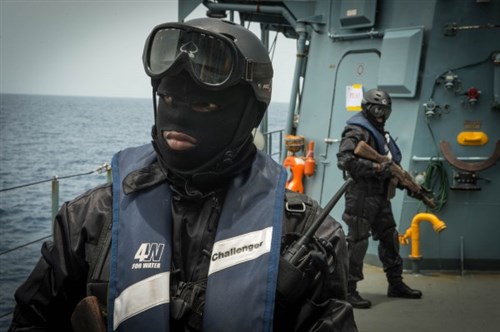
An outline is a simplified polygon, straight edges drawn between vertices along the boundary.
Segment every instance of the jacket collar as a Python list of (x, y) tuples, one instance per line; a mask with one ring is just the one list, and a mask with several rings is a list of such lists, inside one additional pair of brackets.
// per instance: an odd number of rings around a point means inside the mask
[(155, 186), (164, 182), (167, 180), (167, 177), (162, 170), (159, 164), (157, 162), (140, 169), (132, 172), (125, 177), (122, 184), (124, 193), (127, 195), (136, 192)]

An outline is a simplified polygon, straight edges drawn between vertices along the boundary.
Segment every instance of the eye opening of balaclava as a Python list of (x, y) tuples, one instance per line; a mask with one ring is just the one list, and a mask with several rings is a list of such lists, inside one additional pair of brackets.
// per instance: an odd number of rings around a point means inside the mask
[[(225, 169), (238, 163), (238, 158), (250, 152), (254, 153), (255, 149), (253, 145), (251, 132), (259, 123), (265, 110), (262, 103), (257, 101), (250, 85), (244, 82), (229, 87), (222, 90), (209, 90), (197, 84), (187, 72), (183, 71), (175, 75), (164, 77), (158, 87), (158, 106), (152, 135), (154, 144), (162, 164), (168, 171), (182, 177), (191, 177), (205, 173), (223, 173)], [(195, 145), (185, 150), (178, 150), (170, 146), (163, 137), (166, 132), (175, 132), (184, 134), (189, 136), (189, 141)], [(198, 105), (217, 105), (216, 109), (204, 112), (199, 109)]]

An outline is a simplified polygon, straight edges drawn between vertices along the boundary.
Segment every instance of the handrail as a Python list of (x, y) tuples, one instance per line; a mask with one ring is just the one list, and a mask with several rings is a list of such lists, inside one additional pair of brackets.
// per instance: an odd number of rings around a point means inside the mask
[[(62, 176), (53, 176), (52, 178), (33, 182), (19, 185), (7, 188), (0, 189), (0, 192), (8, 191), (22, 188), (36, 185), (48, 182), (53, 182), (52, 191), (52, 208), (53, 220), (57, 211), (54, 211), (58, 208), (59, 192), (58, 180), (72, 178), (96, 173), (100, 174), (106, 171), (108, 178), (108, 182), (111, 182), (111, 166), (107, 163), (105, 163), (92, 171)], [(280, 157), (283, 143), (283, 129), (279, 130), (276, 130), (263, 133), (267, 138), (268, 145), (266, 145), (265, 152), (271, 156), (278, 155)], [(38, 239), (0, 252), (0, 256), (33, 244), (42, 241), (51, 237), (53, 235), (49, 235)], [(273, 144), (273, 137), (278, 135), (278, 147), (276, 152)]]
[[(280, 159), (283, 146), (283, 137), (284, 129), (281, 129), (277, 130), (269, 131), (262, 134), (266, 137), (266, 141), (267, 143), (265, 149), (266, 154), (267, 154), (272, 157), (277, 155)], [(278, 147), (276, 152), (274, 149), (273, 138), (274, 136), (278, 136)]]
[[(54, 176), (50, 179), (42, 180), (24, 184), (12, 187), (0, 189), (0, 192), (4, 192), (36, 185), (48, 182), (52, 182), (52, 219), (54, 220), (56, 214), (59, 207), (59, 180), (63, 179), (67, 179), (92, 174), (97, 172), (99, 175), (105, 171), (107, 172), (107, 181), (110, 182), (111, 180), (111, 166), (107, 163), (105, 163), (96, 169), (92, 171), (74, 174), (63, 176)], [(42, 241), (51, 237), (53, 235), (48, 235), (33, 241), (25, 243), (16, 247), (5, 250), (0, 252), (0, 256), (33, 244)]]
[(35, 185), (43, 183), (52, 181), (55, 179), (65, 179), (75, 177), (92, 174), (96, 172), (100, 174), (105, 171), (110, 172), (111, 172), (111, 167), (108, 163), (104, 163), (103, 165), (92, 171), (64, 176), (55, 176), (49, 179), (28, 183), (7, 188), (0, 189), (0, 192), (8, 191), (21, 188)]

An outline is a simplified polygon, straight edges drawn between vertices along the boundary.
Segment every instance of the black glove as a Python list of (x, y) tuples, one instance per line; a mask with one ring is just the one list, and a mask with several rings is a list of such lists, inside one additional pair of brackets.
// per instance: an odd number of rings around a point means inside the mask
[(383, 179), (387, 179), (392, 177), (393, 175), (391, 169), (392, 161), (384, 161), (384, 162), (376, 164), (376, 171), (377, 175), (381, 177)]
[(406, 190), (408, 195), (409, 196), (416, 199), (419, 199), (423, 196), (419, 193), (413, 192), (409, 190)]
[(409, 190), (407, 190), (407, 193), (410, 197), (421, 200), (425, 197), (431, 199), (433, 198), (433, 192), (423, 186), (420, 186), (420, 191), (418, 192), (413, 192)]

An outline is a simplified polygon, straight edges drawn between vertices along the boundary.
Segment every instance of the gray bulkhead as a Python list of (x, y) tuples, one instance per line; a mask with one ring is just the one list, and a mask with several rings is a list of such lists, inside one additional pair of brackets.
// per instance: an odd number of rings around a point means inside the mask
[[(440, 0), (411, 1), (377, 1), (376, 8), (372, 7), (375, 1), (316, 1), (316, 14), (328, 15), (319, 32), (310, 29), (310, 42), (296, 134), (315, 141), (316, 173), (313, 177), (305, 179), (305, 191), (325, 205), (342, 183), (342, 175), (336, 164), (336, 153), (345, 121), (356, 112), (346, 110), (346, 87), (360, 83), (365, 90), (379, 86), (393, 95), (393, 111), (386, 127), (396, 139), (403, 153), (402, 166), (414, 175), (428, 171), (431, 158), (442, 157), (438, 142), (448, 141), (454, 153), (467, 161), (484, 160), (491, 155), (500, 136), (500, 111), (498, 107), (498, 81), (499, 63), (495, 65), (491, 55), (500, 52), (500, 28), (486, 28), (453, 30), (453, 22), (458, 26), (500, 24), (500, 1), (486, 2)], [(474, 190), (449, 190), (447, 203), (435, 214), (449, 226), (443, 233), (436, 234), (429, 223), (420, 223), (421, 267), (435, 269), (459, 269), (464, 263), (468, 269), (500, 270), (500, 246), (498, 240), (500, 233), (500, 176), (499, 163), (489, 168), (476, 172), (476, 176), (487, 180), (478, 179)], [(425, 207), (401, 190), (392, 201), (399, 232), (404, 233), (417, 213), (425, 211)], [(463, 131), (481, 131), (489, 137), (485, 145), (460, 145), (456, 137)], [(360, 7), (365, 16), (349, 25), (344, 19), (346, 9)], [(454, 178), (459, 170), (442, 160), (450, 187), (457, 187)], [(452, 69), (456, 76), (454, 88), (446, 88), (442, 76)], [(467, 92), (473, 86), (482, 92), (475, 104), (468, 101)], [(368, 259), (376, 263), (377, 243), (371, 242)], [(331, 212), (340, 221), (344, 206), (342, 200)], [(437, 106), (434, 116), (426, 116), (431, 97)], [(409, 246), (402, 246), (402, 257), (408, 257)]]

